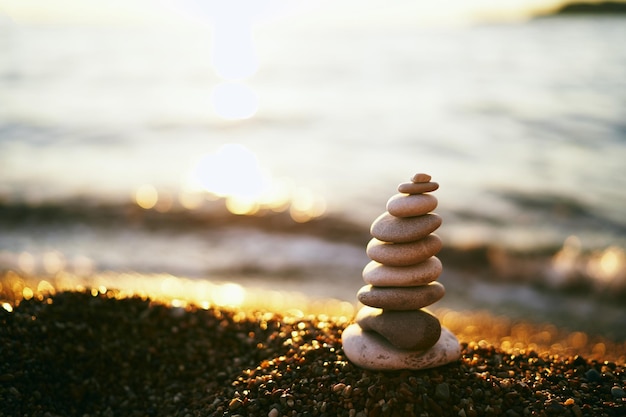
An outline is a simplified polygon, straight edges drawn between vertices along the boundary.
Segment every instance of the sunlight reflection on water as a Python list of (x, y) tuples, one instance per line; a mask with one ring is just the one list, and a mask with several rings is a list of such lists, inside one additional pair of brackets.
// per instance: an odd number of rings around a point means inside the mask
[[(201, 189), (216, 197), (225, 199), (226, 208), (233, 214), (242, 215), (253, 215), (264, 209), (280, 212), (288, 209), (293, 220), (302, 223), (323, 215), (326, 209), (325, 200), (319, 195), (306, 187), (297, 187), (287, 180), (273, 178), (269, 171), (262, 167), (256, 155), (245, 146), (238, 144), (227, 144), (220, 147), (217, 152), (204, 155), (193, 169), (186, 187), (193, 190)], [(138, 199), (137, 203), (141, 206)]]
[(247, 86), (241, 83), (225, 82), (215, 86), (211, 95), (212, 102), (216, 113), (221, 117), (229, 120), (246, 119), (252, 117), (257, 111), (259, 106), (257, 95)]
[(218, 152), (204, 155), (198, 163), (193, 174), (194, 179), (207, 191), (221, 197), (232, 196), (244, 199), (248, 198), (255, 199), (266, 193), (271, 183), (268, 173), (263, 170), (255, 154), (241, 144), (227, 144), (220, 147)]
[(263, 12), (268, 6), (268, 2), (245, 0), (225, 2), (207, 2), (187, 1), (182, 6), (182, 10), (199, 13), (201, 19), (211, 24), (212, 30), (211, 60), (213, 69), (219, 77), (226, 81), (214, 86), (211, 98), (216, 114), (220, 117), (229, 120), (249, 119), (258, 111), (258, 98), (252, 89), (242, 82), (254, 75), (259, 67), (259, 60), (257, 55), (252, 32), (253, 26), (259, 14)]

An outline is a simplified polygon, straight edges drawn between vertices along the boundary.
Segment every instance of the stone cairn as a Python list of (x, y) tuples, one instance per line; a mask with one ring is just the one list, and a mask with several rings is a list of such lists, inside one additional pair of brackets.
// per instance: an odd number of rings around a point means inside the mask
[(436, 281), (442, 271), (442, 264), (436, 256), (442, 246), (440, 238), (433, 233), (442, 223), (441, 217), (431, 212), (437, 205), (437, 199), (429, 193), (439, 188), (438, 182), (431, 182), (431, 176), (420, 173), (413, 176), (412, 181), (398, 185), (399, 193), (388, 199), (387, 210), (372, 223), (370, 231), (373, 238), (367, 246), (366, 253), (371, 260), (362, 271), (366, 285), (359, 290), (357, 298), (364, 306), (358, 311), (354, 323), (347, 327), (342, 334), (343, 349), (348, 359), (358, 366), (374, 370), (423, 369), (436, 367), (460, 359), (460, 345), (455, 335), (441, 325), (438, 319), (424, 308), (441, 299), (445, 292), (444, 286)]

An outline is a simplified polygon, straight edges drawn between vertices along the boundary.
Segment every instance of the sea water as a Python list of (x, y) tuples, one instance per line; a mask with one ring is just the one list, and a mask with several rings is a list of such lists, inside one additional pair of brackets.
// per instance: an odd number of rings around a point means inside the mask
[[(228, 80), (218, 74), (211, 57), (212, 35), (210, 26), (148, 27), (16, 24), (4, 19), (0, 27), (0, 198), (6, 213), (53, 203), (58, 210), (136, 203), (138, 190), (148, 186), (157, 200), (174, 207), (188, 190), (198, 193), (197, 173), (202, 160), (223, 167), (209, 174), (224, 181), (237, 176), (240, 184), (259, 180), (282, 186), (287, 198), (299, 195), (319, 208), (316, 214), (345, 221), (367, 231), (372, 220), (385, 210), (385, 201), (416, 172), (428, 172), (441, 186), (436, 194), (445, 225), (439, 231), (447, 245), (462, 247), (497, 245), (525, 251), (551, 247), (555, 252), (567, 242), (589, 250), (615, 250), (621, 260), (626, 242), (626, 21), (622, 18), (542, 18), (525, 22), (444, 27), (343, 25), (321, 26), (278, 21), (254, 29), (254, 45), (259, 69), (244, 79)], [(342, 240), (286, 232), (282, 229), (229, 227), (227, 218), (218, 230), (151, 230), (122, 222), (46, 224), (46, 216), (39, 214), (37, 224), (16, 215), (0, 225), (0, 269), (20, 268), (20, 255), (29, 254), (40, 267), (47, 253), (99, 270), (157, 272), (198, 276), (239, 276), (245, 264), (268, 281), (280, 274), (306, 275), (315, 269), (354, 274), (346, 286), (359, 288), (358, 270), (367, 262), (363, 246)], [(217, 85), (237, 84), (257, 98), (253, 116), (242, 120), (226, 120), (218, 115), (212, 97)], [(240, 150), (250, 163), (245, 167), (218, 159), (225, 146)]]

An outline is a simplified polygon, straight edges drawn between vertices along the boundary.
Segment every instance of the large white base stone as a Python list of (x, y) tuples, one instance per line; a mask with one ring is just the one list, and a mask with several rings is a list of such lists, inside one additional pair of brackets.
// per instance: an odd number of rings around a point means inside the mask
[(352, 324), (344, 330), (342, 336), (343, 350), (350, 361), (360, 367), (372, 370), (399, 370), (404, 369), (415, 370), (433, 368), (450, 363), (459, 359), (461, 355), (461, 350), (459, 342), (455, 335), (447, 329), (442, 327), (440, 337), (436, 344), (426, 351), (416, 351), (402, 350), (394, 347), (383, 337), (372, 331), (363, 331), (358, 324)]

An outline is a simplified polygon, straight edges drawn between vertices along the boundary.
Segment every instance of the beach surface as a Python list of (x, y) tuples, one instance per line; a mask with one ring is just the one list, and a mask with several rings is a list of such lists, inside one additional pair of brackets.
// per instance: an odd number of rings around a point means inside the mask
[[(50, 286), (31, 293), (5, 276), (1, 285), (3, 303), (0, 309), (0, 416), (166, 416), (499, 416), (617, 416), (626, 414), (625, 374), (626, 345), (596, 335), (564, 331), (551, 324), (512, 321), (483, 312), (436, 311), (445, 326), (458, 335), (463, 347), (461, 360), (437, 369), (418, 371), (375, 372), (357, 368), (348, 361), (342, 351), (341, 334), (351, 319), (344, 303), (325, 304), (330, 314), (312, 314), (314, 304), (302, 304), (302, 310), (287, 312), (264, 310), (244, 305), (236, 308), (153, 298), (101, 287), (57, 292)], [(9, 301), (21, 288), (22, 298)]]

